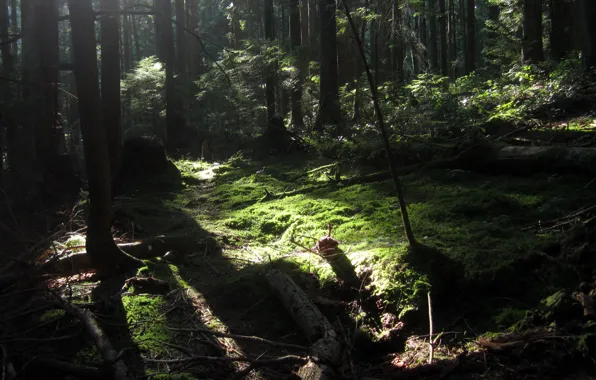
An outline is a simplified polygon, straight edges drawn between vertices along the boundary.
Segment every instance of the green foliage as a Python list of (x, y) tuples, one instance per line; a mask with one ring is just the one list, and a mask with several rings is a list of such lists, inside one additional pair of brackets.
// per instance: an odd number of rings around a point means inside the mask
[(156, 57), (152, 56), (140, 61), (132, 72), (127, 73), (121, 84), (121, 89), (124, 100), (130, 104), (131, 112), (131, 117), (139, 124), (138, 127), (141, 131), (147, 130), (154, 133), (156, 120), (164, 117), (165, 107), (165, 96), (164, 92), (165, 80), (165, 69), (162, 63), (158, 61)]

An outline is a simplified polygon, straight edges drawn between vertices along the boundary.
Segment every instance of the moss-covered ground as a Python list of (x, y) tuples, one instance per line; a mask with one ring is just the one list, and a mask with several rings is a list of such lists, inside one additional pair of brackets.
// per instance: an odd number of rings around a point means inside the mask
[[(107, 289), (93, 289), (96, 283), (71, 284), (68, 291), (83, 305), (102, 292), (113, 295), (124, 287), (125, 292), (106, 310), (102, 308), (96, 313), (117, 347), (135, 347), (126, 356), (127, 365), (139, 374), (151, 374), (152, 378), (225, 378), (248, 367), (242, 363), (200, 362), (174, 365), (158, 361), (191, 356), (276, 356), (305, 353), (290, 349), (206, 334), (202, 329), (262, 337), (271, 340), (308, 346), (303, 335), (268, 287), (264, 277), (265, 269), (276, 266), (292, 277), (312, 298), (332, 323), (346, 335), (357, 360), (372, 361), (393, 352), (390, 369), (364, 365), (372, 375), (425, 363), (428, 355), (428, 318), (427, 295), (430, 291), (435, 333), (445, 332), (436, 348), (435, 360), (454, 358), (466, 349), (471, 353), (482, 349), (478, 336), (490, 337), (497, 332), (516, 333), (544, 308), (544, 316), (567, 296), (556, 296), (592, 275), (591, 269), (582, 273), (552, 251), (563, 235), (591, 214), (568, 217), (592, 204), (594, 186), (585, 179), (537, 173), (530, 177), (497, 176), (458, 170), (436, 170), (416, 173), (403, 177), (411, 225), (422, 247), (414, 251), (406, 244), (401, 217), (392, 181), (357, 183), (357, 178), (379, 169), (342, 165), (341, 173), (332, 161), (300, 154), (261, 160), (239, 153), (221, 164), (187, 160), (175, 161), (183, 181), (157, 189), (144, 185), (114, 201), (118, 241), (142, 239), (162, 234), (181, 236), (193, 243), (174, 247), (165, 256), (150, 260), (137, 276), (165, 281), (169, 290), (161, 291), (123, 282), (125, 278), (113, 279)], [(318, 239), (327, 234), (329, 224), (340, 245), (342, 260), (326, 260), (311, 251)], [(295, 367), (265, 366), (249, 373), (252, 378), (280, 379)], [(100, 360), (92, 342), (85, 340), (73, 354), (73, 361), (83, 363)], [(63, 245), (81, 247), (85, 237), (75, 234)], [(543, 316), (549, 323), (558, 319)], [(588, 333), (582, 339), (594, 339)]]
[[(540, 174), (530, 177), (492, 176), (457, 170), (437, 170), (404, 176), (409, 214), (416, 237), (426, 248), (413, 253), (405, 242), (401, 217), (391, 181), (359, 184), (335, 183), (335, 167), (331, 161), (304, 156), (259, 160), (238, 154), (222, 164), (182, 160), (175, 162), (182, 174), (183, 186), (171, 191), (140, 190), (133, 196), (116, 202), (116, 206), (132, 218), (137, 229), (135, 238), (164, 233), (184, 234), (211, 242), (194, 251), (172, 252), (166, 258), (154, 260), (140, 273), (167, 280), (178, 295), (123, 298), (133, 341), (156, 357), (172, 355), (172, 347), (183, 346), (179, 332), (173, 335), (167, 326), (184, 324), (305, 344), (297, 328), (271, 293), (263, 279), (264, 269), (270, 266), (279, 266), (294, 278), (311, 296), (343, 301), (345, 306), (321, 306), (323, 310), (369, 334), (369, 339), (382, 341), (385, 334), (397, 325), (385, 324), (382, 319), (389, 313), (404, 321), (410, 334), (428, 331), (427, 291), (436, 298), (435, 331), (459, 329), (478, 334), (512, 329), (545, 298), (562, 287), (575, 285), (582, 280), (576, 273), (549, 264), (545, 250), (557, 242), (566, 225), (557, 226), (557, 219), (582, 209), (592, 201), (593, 191), (584, 179)], [(351, 283), (326, 261), (308, 250), (326, 233), (329, 224), (359, 282)], [(223, 346), (227, 351), (259, 354), (254, 345), (227, 341)], [(360, 167), (342, 169), (342, 179), (359, 176), (369, 171)], [(187, 308), (180, 316), (170, 318), (182, 298)], [(275, 371), (262, 370), (258, 376), (275, 379)], [(134, 323), (141, 320), (152, 320), (151, 327)], [(363, 297), (374, 301), (374, 307), (367, 307)], [(133, 231), (129, 228), (123, 235), (130, 238)], [(164, 369), (158, 363), (153, 370)]]

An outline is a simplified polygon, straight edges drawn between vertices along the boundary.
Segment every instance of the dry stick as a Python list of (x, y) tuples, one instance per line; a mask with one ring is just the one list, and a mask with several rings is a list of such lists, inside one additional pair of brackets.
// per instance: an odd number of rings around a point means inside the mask
[(345, 12), (359, 50), (361, 58), (365, 68), (372, 95), (375, 110), (378, 120), (378, 126), (383, 138), (392, 178), (397, 192), (397, 196), (402, 216), (406, 238), (411, 247), (415, 247), (417, 243), (410, 224), (403, 186), (397, 174), (398, 170), (395, 161), (394, 155), (390, 145), (389, 136), (385, 127), (383, 116), (379, 103), (377, 89), (373, 79), (371, 71), (367, 61), (363, 45), (347, 4), (346, 1), (342, 0)]
[(104, 331), (101, 328), (92, 313), (87, 310), (84, 310), (72, 304), (67, 302), (54, 292), (50, 290), (49, 292), (53, 296), (53, 300), (55, 304), (82, 322), (88, 333), (94, 342), (106, 365), (107, 366), (112, 366), (113, 372), (113, 378), (116, 380), (126, 380), (127, 368), (121, 359), (122, 353), (117, 353), (112, 346)]
[(150, 363), (165, 364), (183, 364), (195, 361), (227, 362), (247, 362), (256, 365), (281, 364), (286, 363), (299, 364), (303, 364), (307, 362), (306, 358), (294, 355), (285, 355), (287, 356), (277, 357), (269, 359), (255, 359), (255, 360), (243, 357), (234, 358), (230, 357), (197, 356), (193, 356), (185, 358), (175, 359), (159, 359), (143, 358), (143, 360)]
[(428, 305), (429, 323), (429, 344), (430, 348), (429, 353), (429, 359), (428, 364), (432, 364), (434, 355), (434, 343), (432, 338), (433, 334), (433, 324), (432, 309), (431, 298), (431, 294), (429, 291), (427, 294)]
[(271, 341), (260, 337), (254, 336), (250, 336), (231, 334), (219, 332), (204, 328), (178, 328), (168, 327), (166, 328), (172, 331), (185, 332), (201, 332), (209, 334), (216, 336), (234, 339), (253, 341), (274, 346), (278, 347), (291, 348), (306, 351), (310, 349), (307, 347), (287, 343)]

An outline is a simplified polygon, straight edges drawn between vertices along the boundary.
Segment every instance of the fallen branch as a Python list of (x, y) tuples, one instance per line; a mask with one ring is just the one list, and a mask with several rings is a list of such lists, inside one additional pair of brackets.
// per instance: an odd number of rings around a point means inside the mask
[(122, 353), (117, 353), (112, 346), (107, 336), (91, 312), (80, 308), (71, 303), (67, 302), (54, 292), (50, 291), (53, 302), (59, 307), (63, 309), (83, 323), (85, 329), (95, 344), (104, 361), (104, 365), (109, 368), (113, 379), (118, 380), (126, 380), (127, 368), (122, 360)]
[(296, 349), (304, 351), (308, 351), (308, 348), (303, 346), (280, 342), (276, 342), (265, 339), (260, 337), (254, 336), (249, 336), (233, 334), (226, 333), (215, 331), (205, 328), (180, 328), (168, 327), (166, 328), (172, 331), (183, 332), (200, 332), (210, 334), (215, 336), (228, 338), (242, 340), (258, 342), (276, 347), (280, 347)]
[(109, 377), (109, 373), (106, 373), (106, 369), (90, 366), (80, 365), (63, 361), (44, 358), (35, 358), (30, 362), (37, 367), (41, 367), (50, 370), (57, 371), (65, 375), (68, 375), (84, 379), (105, 379)]
[(184, 358), (174, 359), (160, 359), (142, 358), (145, 362), (170, 365), (179, 364), (184, 364), (196, 361), (223, 362), (247, 362), (254, 365), (288, 364), (303, 364), (307, 362), (307, 359), (303, 357), (292, 355), (285, 356), (266, 359), (252, 359), (244, 357), (239, 357), (235, 358), (231, 357), (198, 356), (192, 356)]
[(333, 378), (340, 363), (342, 347), (337, 334), (327, 319), (311, 301), (304, 291), (297, 286), (287, 275), (276, 269), (273, 269), (267, 272), (267, 279), (271, 288), (282, 302), (285, 308), (299, 326), (308, 339), (312, 343), (309, 360), (298, 372), (299, 378), (312, 380)]

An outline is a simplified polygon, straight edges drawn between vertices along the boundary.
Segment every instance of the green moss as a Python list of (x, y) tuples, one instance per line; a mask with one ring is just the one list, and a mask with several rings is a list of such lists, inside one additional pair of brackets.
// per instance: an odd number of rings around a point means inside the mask
[[(138, 344), (141, 350), (149, 350), (153, 353), (158, 354), (167, 352), (166, 347), (159, 341), (167, 341), (172, 338), (171, 333), (166, 327), (166, 320), (164, 315), (167, 310), (167, 301), (164, 297), (158, 296), (135, 295), (122, 297), (123, 305), (126, 311), (126, 316), (130, 329), (133, 340)], [(146, 322), (151, 321), (151, 323)]]

